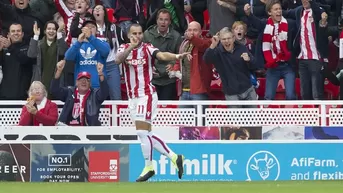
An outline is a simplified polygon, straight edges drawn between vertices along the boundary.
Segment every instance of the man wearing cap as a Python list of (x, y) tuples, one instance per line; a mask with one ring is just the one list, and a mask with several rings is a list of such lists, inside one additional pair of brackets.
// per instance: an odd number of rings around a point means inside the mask
[(103, 73), (104, 65), (100, 63), (97, 63), (96, 68), (97, 73), (95, 77), (99, 77), (100, 87), (101, 88), (95, 89), (91, 87), (91, 80), (94, 76), (88, 72), (80, 72), (77, 74), (76, 87), (60, 87), (60, 77), (64, 68), (65, 64), (65, 60), (60, 60), (57, 64), (55, 76), (51, 83), (50, 89), (53, 96), (60, 100), (64, 102), (64, 105), (58, 121), (58, 125), (83, 126), (101, 126), (101, 122), (99, 120), (100, 107), (104, 100), (108, 97), (109, 91), (107, 83)]
[[(108, 55), (110, 51), (110, 47), (108, 43), (100, 40), (95, 37), (97, 30), (97, 26), (94, 20), (90, 19), (84, 21), (82, 31), (78, 38), (78, 41), (73, 44), (67, 51), (65, 55), (65, 60), (75, 62), (75, 66), (74, 75), (76, 80), (78, 73), (85, 71), (91, 74), (91, 84), (93, 88), (99, 88), (100, 86), (99, 79), (97, 71), (97, 66), (96, 68), (97, 63), (106, 64), (106, 60)], [(105, 67), (103, 73), (106, 78), (106, 69)]]

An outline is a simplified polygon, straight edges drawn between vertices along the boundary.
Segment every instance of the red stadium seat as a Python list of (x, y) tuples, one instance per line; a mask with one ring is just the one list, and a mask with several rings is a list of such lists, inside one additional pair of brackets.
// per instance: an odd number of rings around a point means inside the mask
[(209, 30), (202, 30), (202, 36), (205, 37), (210, 38), (211, 37), (211, 33), (210, 35)]
[(122, 100), (128, 100), (127, 91), (127, 90), (124, 77), (121, 77), (121, 96)]
[(258, 78), (258, 80), (260, 84), (258, 88), (256, 90), (257, 95), (259, 96), (259, 100), (264, 100), (266, 85), (266, 79), (264, 78)]
[(203, 12), (204, 18), (204, 24), (203, 29), (205, 30), (209, 30), (210, 22), (209, 14), (207, 9)]
[(295, 90), (297, 98), (297, 99), (301, 99), (301, 91), (300, 78), (296, 78), (295, 83)]
[(326, 79), (324, 83), (324, 89), (325, 99), (331, 100), (335, 100), (339, 99), (339, 97), (340, 87), (335, 85), (334, 85)]
[(281, 105), (263, 105), (263, 108), (281, 108)]
[(115, 23), (116, 21), (115, 17), (114, 16), (114, 9), (110, 8), (106, 8), (107, 13), (108, 17), (108, 19), (111, 23)]
[(314, 105), (285, 105), (281, 107), (285, 108), (316, 108), (316, 106)]

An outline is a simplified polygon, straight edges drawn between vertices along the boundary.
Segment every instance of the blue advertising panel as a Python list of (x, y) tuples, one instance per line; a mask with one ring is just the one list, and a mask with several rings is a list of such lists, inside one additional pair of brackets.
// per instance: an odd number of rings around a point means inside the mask
[(324, 140), (342, 140), (343, 138), (343, 128), (341, 127), (305, 127), (305, 139), (309, 139)]
[[(185, 155), (184, 174), (182, 181), (259, 181), (268, 180), (272, 181), (279, 180), (334, 180), (343, 179), (343, 143), (231, 143), (218, 143), (208, 144), (204, 143), (200, 144), (190, 143), (192, 144), (183, 143), (185, 144), (170, 144), (170, 148), (177, 153)], [(166, 157), (161, 155), (156, 151), (154, 151), (153, 159), (156, 175), (149, 181), (177, 181), (178, 179), (176, 170), (170, 160)], [(144, 166), (144, 161), (139, 144), (131, 144), (129, 153), (130, 161), (129, 166), (130, 170), (129, 177), (129, 181), (135, 181), (141, 172)]]
[(124, 144), (31, 144), (31, 181), (34, 182), (109, 182), (128, 181), (128, 172), (129, 168), (128, 163), (129, 157), (129, 146)]

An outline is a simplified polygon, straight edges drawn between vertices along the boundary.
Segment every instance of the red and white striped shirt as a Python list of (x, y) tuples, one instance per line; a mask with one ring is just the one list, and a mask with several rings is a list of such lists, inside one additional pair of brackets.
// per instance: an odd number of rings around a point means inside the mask
[[(55, 2), (56, 8), (62, 17), (64, 21), (65, 24), (66, 38), (65, 42), (66, 41), (68, 45), (69, 46), (76, 41), (77, 41), (77, 38), (72, 38), (70, 31), (70, 29), (73, 17), (74, 17), (74, 11), (70, 11), (66, 5), (65, 4), (63, 0), (55, 0)], [(80, 18), (79, 25), (78, 27), (81, 28), (82, 26), (83, 20), (84, 19)]]
[[(153, 72), (154, 62), (155, 58), (153, 57), (153, 53), (159, 50), (148, 43), (142, 43), (139, 47), (132, 50), (123, 64), (124, 71), (126, 84), (127, 89), (129, 98), (135, 98), (142, 97), (148, 95), (152, 95), (156, 90), (154, 86), (153, 86), (151, 82), (153, 78)], [(129, 47), (129, 44), (123, 44), (118, 48), (118, 53), (122, 52)]]
[(309, 59), (320, 60), (321, 58), (316, 46), (316, 37), (315, 26), (312, 9), (307, 9), (303, 11), (303, 16), (301, 17), (301, 21), (300, 42), (300, 46), (301, 50), (298, 59)]

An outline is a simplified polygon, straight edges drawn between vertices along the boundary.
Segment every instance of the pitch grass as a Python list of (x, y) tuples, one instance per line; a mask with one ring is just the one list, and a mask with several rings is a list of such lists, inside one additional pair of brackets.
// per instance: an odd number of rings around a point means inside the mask
[(289, 181), (285, 182), (280, 181), (276, 182), (164, 182), (142, 183), (18, 183), (12, 183), (0, 182), (0, 192), (3, 193), (293, 193), (343, 193), (343, 181)]

